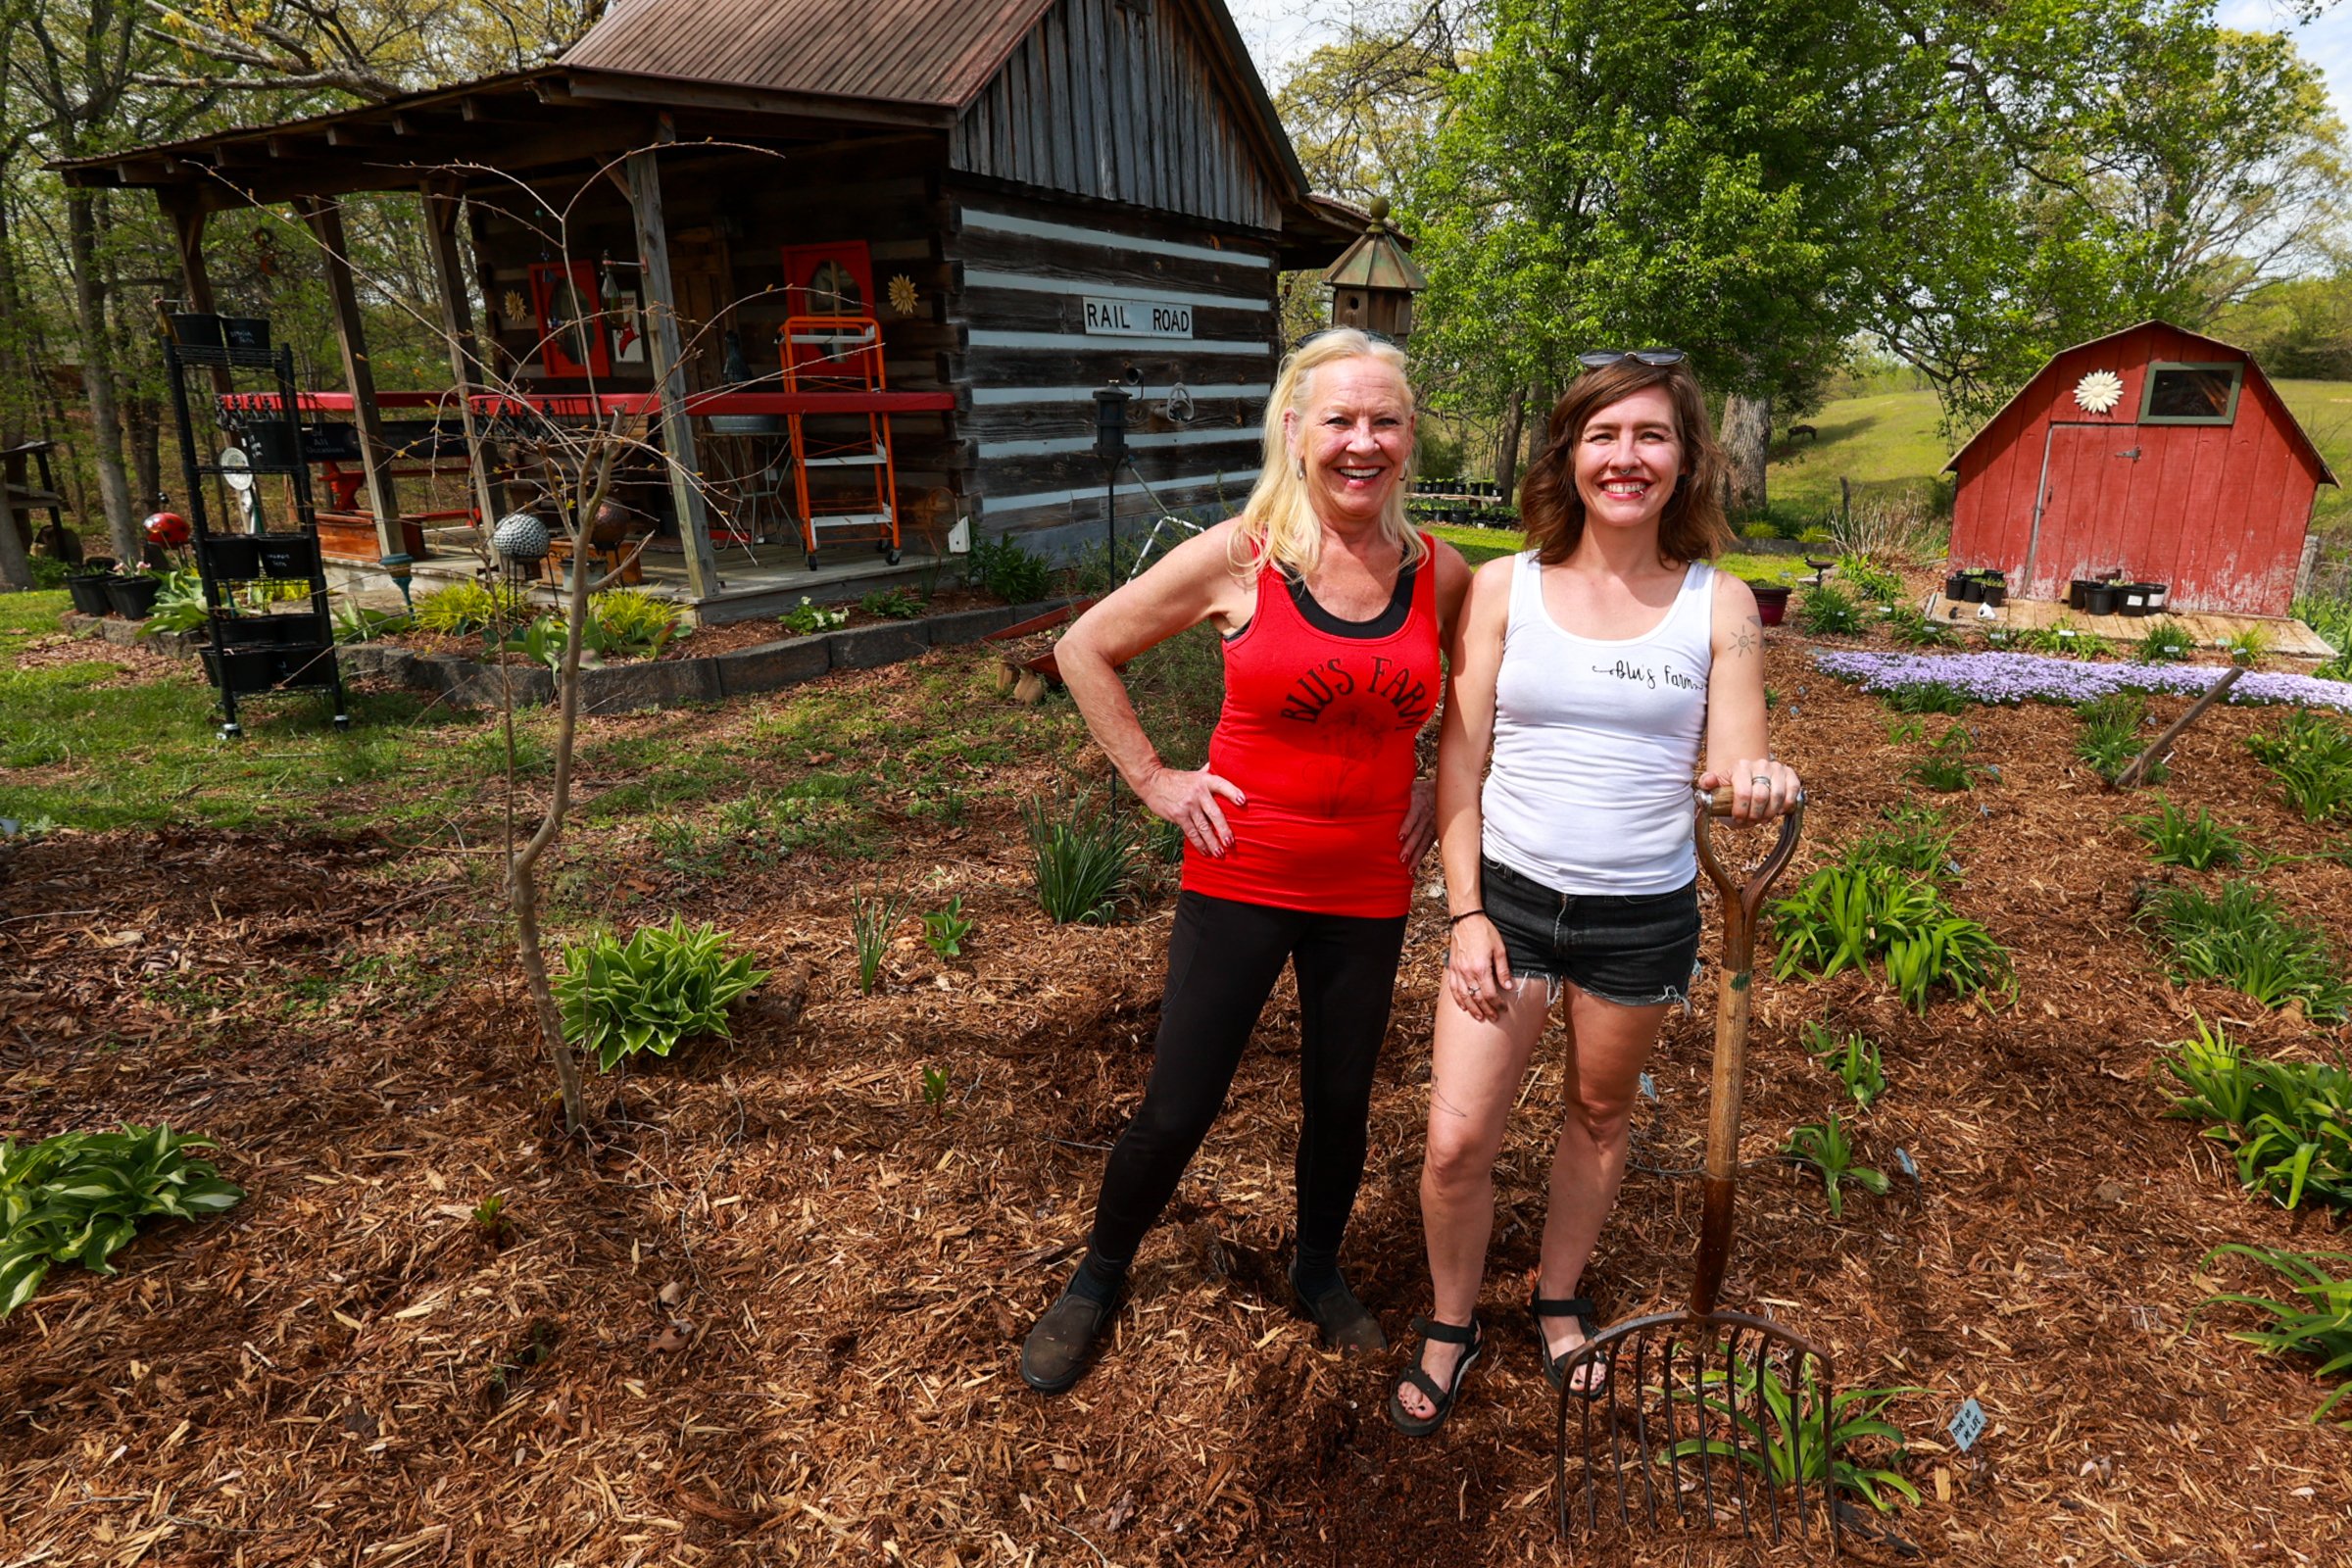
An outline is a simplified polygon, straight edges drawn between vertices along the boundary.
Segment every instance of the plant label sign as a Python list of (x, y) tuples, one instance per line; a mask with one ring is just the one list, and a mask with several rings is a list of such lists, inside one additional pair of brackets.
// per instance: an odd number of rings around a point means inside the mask
[(1913, 1158), (1904, 1148), (1898, 1147), (1893, 1151), (1896, 1161), (1903, 1174), (1915, 1182), (1919, 1181), (1919, 1171)]
[(1960, 1450), (1968, 1452), (1983, 1434), (1987, 1424), (1986, 1418), (1979, 1402), (1972, 1396), (1962, 1404), (1948, 1426), (1947, 1431)]
[(1639, 1090), (1642, 1099), (1654, 1102), (1659, 1099), (1653, 1078), (1648, 1072), (1642, 1072), (1639, 1079)]

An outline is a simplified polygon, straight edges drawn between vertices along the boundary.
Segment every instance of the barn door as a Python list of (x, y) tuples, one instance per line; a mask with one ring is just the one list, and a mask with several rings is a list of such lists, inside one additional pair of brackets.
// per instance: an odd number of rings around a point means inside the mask
[(2070, 578), (2135, 567), (2123, 559), (2132, 508), (2132, 488), (2143, 452), (2142, 431), (2132, 425), (2060, 424), (2048, 426), (2041, 489), (2018, 593), (2032, 600), (2064, 600)]

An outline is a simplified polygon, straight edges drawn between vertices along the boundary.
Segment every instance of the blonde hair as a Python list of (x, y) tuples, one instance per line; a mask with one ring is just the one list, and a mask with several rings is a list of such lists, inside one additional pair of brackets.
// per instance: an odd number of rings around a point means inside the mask
[[(1229, 553), (1235, 571), (1253, 575), (1271, 563), (1302, 577), (1312, 572), (1319, 560), (1323, 525), (1313, 507), (1311, 492), (1289, 450), (1285, 415), (1306, 416), (1311, 377), (1316, 370), (1343, 360), (1371, 358), (1393, 368), (1403, 385), (1408, 406), (1414, 401), (1404, 353), (1395, 345), (1354, 328), (1335, 328), (1311, 334), (1283, 360), (1265, 411), (1261, 471), (1242, 512)], [(1399, 548), (1402, 566), (1415, 565), (1427, 553), (1420, 536), (1408, 523), (1403, 506), (1418, 443), (1384, 505), (1379, 523), (1382, 536)]]

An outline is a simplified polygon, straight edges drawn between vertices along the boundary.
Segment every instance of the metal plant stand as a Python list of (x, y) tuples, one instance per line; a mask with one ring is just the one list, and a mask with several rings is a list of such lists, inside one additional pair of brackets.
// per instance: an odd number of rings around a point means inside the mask
[[(349, 729), (350, 715), (336, 657), (289, 347), (270, 348), (267, 322), (251, 318), (176, 315), (165, 346), (194, 553), (208, 610), (210, 641), (202, 656), (208, 676), (220, 693), (221, 738), (240, 737), (239, 697), (311, 690), (328, 696), (336, 728)], [(275, 412), (248, 414), (241, 422), (246, 448), (227, 447), (201, 458), (190, 409), (190, 372), (200, 375), (206, 395), (242, 370), (268, 376), (264, 397), (274, 396)], [(257, 523), (264, 519), (257, 485), (268, 476), (283, 476), (294, 526), (256, 532), (212, 529), (207, 509), (208, 479), (229, 486)], [(298, 580), (310, 585), (308, 607), (300, 612), (246, 611), (235, 602), (234, 584)]]

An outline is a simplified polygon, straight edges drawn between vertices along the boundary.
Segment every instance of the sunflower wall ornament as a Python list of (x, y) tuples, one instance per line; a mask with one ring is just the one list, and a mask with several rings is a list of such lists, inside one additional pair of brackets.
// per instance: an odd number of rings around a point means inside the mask
[(916, 314), (920, 306), (920, 298), (915, 285), (908, 275), (902, 273), (892, 276), (887, 285), (888, 299), (895, 312), (904, 317), (910, 317)]
[(2114, 409), (2121, 400), (2125, 384), (2115, 372), (2101, 369), (2086, 373), (2077, 383), (2073, 395), (2079, 407), (2090, 414), (2103, 415)]

